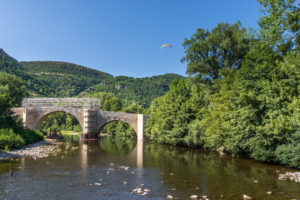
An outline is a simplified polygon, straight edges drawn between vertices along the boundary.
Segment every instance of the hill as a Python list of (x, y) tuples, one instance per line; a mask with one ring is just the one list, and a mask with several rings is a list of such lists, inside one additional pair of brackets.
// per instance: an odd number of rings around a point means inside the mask
[(78, 95), (81, 92), (90, 87), (99, 83), (103, 80), (107, 78), (111, 78), (113, 75), (96, 70), (92, 69), (82, 66), (70, 63), (65, 62), (47, 61), (32, 61), (30, 62), (21, 62), (21, 66), (22, 65), (26, 71), (34, 75), (37, 80), (43, 81), (47, 82), (47, 85), (55, 90), (55, 96), (64, 97), (69, 97)]
[(173, 79), (182, 79), (185, 77), (175, 74), (167, 74), (163, 75), (141, 78), (136, 78), (123, 76), (119, 76), (107, 79), (96, 85), (88, 89), (78, 96), (84, 96), (87, 94), (91, 94), (99, 92), (109, 92), (115, 94), (118, 98), (122, 99), (124, 106), (128, 106), (131, 102), (135, 102), (139, 105), (141, 105), (143, 109), (150, 105), (151, 101), (160, 96), (164, 95), (169, 89), (169, 85)]
[(21, 78), (30, 92), (30, 96), (55, 97), (87, 96), (99, 92), (103, 92), (112, 93), (122, 100), (124, 106), (128, 105), (135, 102), (143, 108), (147, 108), (152, 100), (166, 93), (169, 89), (169, 85), (173, 79), (182, 79), (185, 77), (175, 74), (170, 74), (141, 78), (136, 78), (124, 76), (120, 76), (114, 77), (110, 74), (71, 63), (51, 61), (40, 61), (20, 62), (8, 55), (0, 48), (0, 71), (15, 75)]
[(4, 51), (0, 48), (0, 70), (1, 72), (5, 72), (16, 76), (22, 79), (24, 82), (31, 96), (42, 96), (55, 95), (55, 93), (54, 89), (48, 86), (46, 82), (42, 80), (38, 80), (34, 75), (26, 71), (24, 67), (15, 59), (10, 56)]

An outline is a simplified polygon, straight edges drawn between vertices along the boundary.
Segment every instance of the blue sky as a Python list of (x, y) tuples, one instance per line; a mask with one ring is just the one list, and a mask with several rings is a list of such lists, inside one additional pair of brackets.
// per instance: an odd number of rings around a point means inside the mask
[[(257, 22), (259, 15), (259, 5), (256, 0), (117, 0), (41, 0), (0, 0), (0, 47), (13, 57), (20, 61), (44, 60), (63, 61), (74, 63), (106, 72), (115, 76), (122, 75), (137, 77), (141, 77), (171, 73), (185, 75), (186, 65), (180, 62), (181, 57), (185, 55), (182, 44), (185, 38), (189, 38), (197, 28), (211, 29), (221, 22), (235, 23), (239, 19), (244, 27), (257, 28)], [(164, 43), (172, 44), (173, 48), (159, 48)]]

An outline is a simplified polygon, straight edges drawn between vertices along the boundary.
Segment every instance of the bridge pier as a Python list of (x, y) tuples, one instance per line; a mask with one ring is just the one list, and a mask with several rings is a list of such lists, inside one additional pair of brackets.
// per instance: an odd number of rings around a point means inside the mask
[(84, 120), (84, 124), (82, 128), (83, 129), (83, 133), (81, 138), (84, 139), (97, 139), (99, 134), (97, 128), (96, 130), (97, 118), (97, 110), (84, 109), (84, 115), (83, 113)]

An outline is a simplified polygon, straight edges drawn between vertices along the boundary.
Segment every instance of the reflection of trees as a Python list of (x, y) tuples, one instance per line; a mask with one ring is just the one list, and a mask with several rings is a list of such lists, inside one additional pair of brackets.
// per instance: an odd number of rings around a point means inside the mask
[[(287, 182), (283, 183), (277, 180), (277, 176), (275, 172), (280, 167), (265, 164), (247, 159), (240, 159), (225, 155), (221, 157), (217, 153), (181, 147), (175, 147), (152, 144), (146, 144), (144, 152), (146, 165), (156, 168), (158, 167), (163, 173), (162, 178), (164, 182), (179, 191), (189, 194), (193, 194), (195, 193), (200, 195), (207, 194), (213, 199), (218, 199), (220, 194), (226, 195), (227, 198), (236, 199), (241, 199), (241, 194), (246, 193), (251, 194), (253, 198), (266, 199), (266, 191), (281, 191), (287, 194), (296, 194), (300, 192), (296, 192), (297, 184)], [(258, 183), (254, 183), (254, 180), (258, 180)], [(199, 190), (194, 189), (199, 186)], [(175, 175), (170, 175), (171, 172)]]
[(131, 138), (112, 137), (101, 137), (99, 144), (100, 149), (108, 153), (118, 155), (124, 155), (128, 154), (133, 151), (133, 150), (136, 145), (136, 140), (135, 140)]
[(79, 145), (80, 143), (80, 138), (81, 140), (80, 135), (63, 135), (64, 137), (65, 144), (66, 142), (68, 145), (75, 144)]

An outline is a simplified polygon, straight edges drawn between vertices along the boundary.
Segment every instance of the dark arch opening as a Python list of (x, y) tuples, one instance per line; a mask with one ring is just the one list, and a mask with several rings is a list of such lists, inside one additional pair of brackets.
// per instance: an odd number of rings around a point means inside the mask
[(82, 128), (77, 118), (71, 114), (65, 111), (57, 111), (47, 114), (40, 119), (40, 130), (46, 135), (56, 134), (59, 135), (66, 135), (74, 133), (76, 135), (78, 135), (82, 133)]
[(131, 125), (126, 122), (119, 120), (114, 120), (105, 124), (99, 129), (98, 133), (100, 137), (103, 136), (108, 136), (121, 137), (132, 138), (136, 139), (137, 138), (137, 134), (136, 132)]

